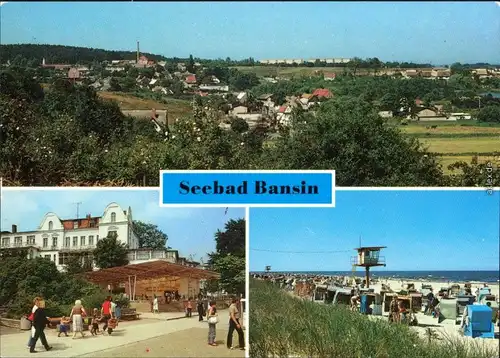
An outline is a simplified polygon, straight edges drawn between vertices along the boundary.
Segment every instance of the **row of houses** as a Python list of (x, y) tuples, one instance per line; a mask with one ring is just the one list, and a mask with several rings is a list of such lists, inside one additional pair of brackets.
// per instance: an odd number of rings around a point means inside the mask
[(436, 68), (432, 69), (409, 69), (402, 72), (403, 77), (408, 78), (413, 78), (420, 77), (434, 79), (448, 79), (451, 75), (451, 70), (444, 68)]
[(308, 60), (300, 59), (268, 59), (260, 60), (259, 63), (265, 65), (287, 64), (290, 65), (296, 64), (298, 65), (310, 63), (316, 63), (317, 61), (328, 64), (343, 64), (348, 63), (352, 60), (349, 58), (320, 58), (316, 59), (306, 59)]
[[(305, 93), (300, 96), (286, 96), (284, 104), (273, 102), (273, 94), (263, 94), (256, 99), (262, 103), (262, 113), (249, 113), (248, 107), (243, 105), (235, 107), (231, 112), (232, 116), (249, 121), (256, 121), (264, 117), (277, 119), (275, 120), (282, 125), (288, 125), (291, 119), (293, 109), (300, 108), (305, 111), (309, 111), (323, 100), (334, 97), (330, 90), (326, 89), (317, 89), (310, 93)], [(240, 97), (243, 99), (246, 97), (242, 96)]]

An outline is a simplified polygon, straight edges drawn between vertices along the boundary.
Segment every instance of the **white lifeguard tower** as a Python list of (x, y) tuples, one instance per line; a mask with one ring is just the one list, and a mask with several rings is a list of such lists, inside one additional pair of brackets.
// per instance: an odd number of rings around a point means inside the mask
[(380, 256), (380, 250), (387, 247), (382, 246), (378, 247), (363, 247), (355, 248), (358, 254), (355, 256), (351, 257), (351, 264), (353, 268), (358, 267), (364, 267), (366, 274), (366, 287), (369, 288), (369, 277), (370, 267), (382, 266), (386, 267), (385, 258), (386, 257)]

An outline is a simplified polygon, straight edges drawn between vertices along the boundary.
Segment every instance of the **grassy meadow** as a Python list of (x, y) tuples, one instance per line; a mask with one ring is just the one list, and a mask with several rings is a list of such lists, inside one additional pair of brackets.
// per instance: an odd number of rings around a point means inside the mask
[[(461, 121), (459, 122), (440, 122), (412, 123), (406, 126), (400, 126), (402, 132), (417, 138), (432, 152), (439, 154), (444, 171), (449, 174), (448, 166), (456, 162), (461, 161), (470, 162), (475, 155), (480, 163), (491, 161), (496, 163), (499, 159), (500, 153), (500, 125), (479, 124), (474, 121)], [(438, 126), (435, 128), (426, 128), (430, 126)]]
[(490, 358), (498, 355), (498, 351), (494, 351), (477, 341), (466, 343), (453, 338), (430, 342), (419, 337), (417, 333), (407, 326), (389, 323), (382, 320), (372, 320), (365, 316), (350, 311), (343, 306), (322, 305), (293, 297), (267, 282), (252, 280), (250, 284), (250, 357), (297, 357), (362, 358), (366, 357), (377, 358), (402, 357), (411, 358)]
[(153, 108), (160, 110), (168, 110), (169, 116), (170, 119), (183, 117), (192, 114), (192, 107), (189, 101), (170, 98), (165, 98), (163, 102), (160, 102), (153, 99), (141, 98), (134, 96), (130, 94), (115, 92), (100, 91), (98, 94), (103, 99), (115, 101), (122, 110), (150, 110)]

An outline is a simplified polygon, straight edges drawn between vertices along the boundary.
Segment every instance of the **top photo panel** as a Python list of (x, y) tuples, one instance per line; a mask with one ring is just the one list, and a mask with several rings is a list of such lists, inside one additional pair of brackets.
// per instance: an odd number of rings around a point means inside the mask
[(159, 186), (159, 170), (336, 170), (336, 185), (364, 187), (496, 187), (500, 181), (500, 62), (500, 4), (496, 2), (190, 2), (8, 2), (0, 2), (0, 175), (4, 186)]

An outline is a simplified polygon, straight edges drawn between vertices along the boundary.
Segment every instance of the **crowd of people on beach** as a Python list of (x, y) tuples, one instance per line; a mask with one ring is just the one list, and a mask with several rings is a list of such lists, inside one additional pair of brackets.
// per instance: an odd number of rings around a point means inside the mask
[[(47, 326), (53, 324), (57, 325), (58, 338), (63, 334), (66, 338), (71, 330), (73, 331), (73, 339), (77, 338), (78, 333), (83, 339), (85, 336), (85, 326), (88, 326), (92, 336), (102, 335), (106, 334), (111, 335), (113, 331), (117, 326), (121, 315), (120, 305), (113, 302), (112, 296), (108, 296), (103, 303), (100, 308), (93, 308), (90, 317), (82, 304), (81, 300), (76, 300), (74, 305), (71, 310), (69, 316), (64, 316), (60, 318), (52, 318), (48, 317), (45, 311), (45, 300), (41, 297), (34, 297), (32, 310), (27, 318), (31, 323), (30, 337), (27, 345), (31, 353), (36, 353), (35, 348), (38, 338), (47, 351), (53, 348), (48, 344), (44, 330)], [(99, 324), (104, 323), (101, 332)]]

